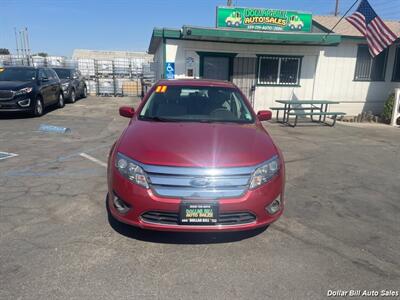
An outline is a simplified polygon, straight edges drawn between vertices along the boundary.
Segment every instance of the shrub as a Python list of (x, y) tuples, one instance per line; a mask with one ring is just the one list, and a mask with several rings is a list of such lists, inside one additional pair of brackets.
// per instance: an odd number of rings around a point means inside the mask
[(395, 98), (395, 94), (393, 93), (391, 94), (390, 94), (384, 105), (383, 113), (382, 114), (382, 118), (384, 122), (389, 123), (391, 122), (392, 115)]

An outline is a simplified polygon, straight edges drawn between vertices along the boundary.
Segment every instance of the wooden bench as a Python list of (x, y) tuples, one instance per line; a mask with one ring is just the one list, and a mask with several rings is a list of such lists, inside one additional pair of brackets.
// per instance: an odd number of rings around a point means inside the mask
[[(334, 126), (336, 122), (337, 116), (344, 115), (346, 114), (342, 112), (321, 112), (323, 111), (315, 112), (305, 112), (293, 111), (295, 112), (290, 112), (289, 111), (288, 116), (295, 116), (295, 120), (293, 125), (288, 122), (289, 125), (293, 127), (294, 127), (297, 125), (298, 117), (307, 116), (311, 116), (311, 120), (313, 116), (319, 116), (319, 117), (323, 116), (325, 124), (326, 124), (332, 127)], [(325, 117), (327, 116), (332, 116), (333, 118), (333, 123), (331, 124), (329, 124), (325, 122)]]

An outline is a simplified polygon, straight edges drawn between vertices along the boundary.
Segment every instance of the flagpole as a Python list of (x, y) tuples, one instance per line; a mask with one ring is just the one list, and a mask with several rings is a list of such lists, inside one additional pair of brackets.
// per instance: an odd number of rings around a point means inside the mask
[(329, 34), (331, 34), (336, 27), (350, 11), (357, 3), (360, 0), (356, 0), (351, 6), (343, 15), (339, 20), (332, 28), (331, 30), (330, 28), (330, 32), (329, 32), (321, 39), (324, 40), (325, 40)]

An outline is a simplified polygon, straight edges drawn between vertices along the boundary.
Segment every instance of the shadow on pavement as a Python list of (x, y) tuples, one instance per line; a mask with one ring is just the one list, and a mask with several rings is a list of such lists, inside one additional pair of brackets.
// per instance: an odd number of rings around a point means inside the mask
[(146, 230), (125, 224), (115, 219), (110, 213), (107, 198), (106, 200), (106, 205), (108, 217), (108, 221), (110, 225), (115, 231), (124, 236), (130, 238), (142, 241), (157, 243), (176, 244), (208, 244), (227, 243), (239, 241), (253, 237), (258, 235), (265, 231), (268, 227), (268, 226), (252, 230), (240, 232), (231, 232), (209, 233), (178, 232), (167, 232)]
[[(4, 111), (0, 112), (0, 119), (31, 119), (36, 117), (31, 114), (32, 113), (26, 112), (11, 112)], [(46, 107), (42, 116), (40, 117), (42, 117), (50, 113), (59, 109), (61, 108), (59, 108), (54, 105), (48, 107)]]

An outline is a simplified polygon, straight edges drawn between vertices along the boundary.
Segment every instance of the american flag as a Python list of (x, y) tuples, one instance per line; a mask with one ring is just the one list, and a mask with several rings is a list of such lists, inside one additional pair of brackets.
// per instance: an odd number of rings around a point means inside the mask
[(354, 26), (366, 37), (370, 52), (372, 57), (376, 56), (393, 43), (397, 38), (397, 37), (389, 28), (384, 22), (376, 13), (367, 0), (362, 0), (356, 11), (350, 16), (345, 19)]

